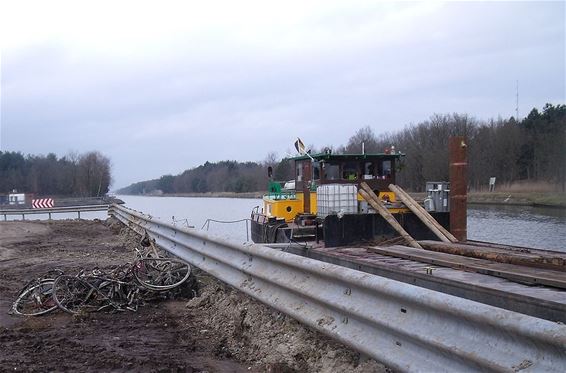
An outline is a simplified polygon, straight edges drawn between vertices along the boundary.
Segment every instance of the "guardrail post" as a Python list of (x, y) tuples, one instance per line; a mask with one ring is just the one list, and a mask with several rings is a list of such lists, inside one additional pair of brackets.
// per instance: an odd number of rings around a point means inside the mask
[(81, 211), (77, 211), (78, 215), (78, 220), (80, 220), (81, 219), (80, 212)]

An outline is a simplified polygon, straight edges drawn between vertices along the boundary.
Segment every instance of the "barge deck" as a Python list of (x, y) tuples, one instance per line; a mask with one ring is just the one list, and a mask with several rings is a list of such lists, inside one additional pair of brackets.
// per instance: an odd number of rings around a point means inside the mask
[(297, 245), (271, 245), (291, 253), (369, 273), (502, 308), (552, 321), (566, 323), (566, 253), (477, 242), (463, 243), (448, 245), (433, 241), (419, 241), (425, 250), (400, 245), (382, 246), (369, 245), (358, 247), (333, 247)]

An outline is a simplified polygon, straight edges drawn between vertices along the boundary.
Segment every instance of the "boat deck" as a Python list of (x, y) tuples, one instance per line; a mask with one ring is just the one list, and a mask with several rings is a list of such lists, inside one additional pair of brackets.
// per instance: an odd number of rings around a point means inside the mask
[(487, 304), (554, 321), (566, 322), (566, 253), (476, 242), (450, 244), (434, 241), (418, 241), (426, 250), (399, 245), (384, 246), (368, 245), (357, 247), (325, 247), (321, 245), (308, 247), (299, 245), (287, 246), (285, 250), (292, 253), (374, 274)]

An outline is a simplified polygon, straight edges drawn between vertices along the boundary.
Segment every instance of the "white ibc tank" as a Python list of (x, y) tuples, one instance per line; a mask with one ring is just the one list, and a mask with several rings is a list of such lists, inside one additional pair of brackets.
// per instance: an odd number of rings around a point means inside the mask
[(328, 215), (342, 213), (357, 213), (358, 209), (357, 198), (357, 186), (352, 184), (326, 184), (317, 187), (317, 215), (321, 217), (325, 217)]

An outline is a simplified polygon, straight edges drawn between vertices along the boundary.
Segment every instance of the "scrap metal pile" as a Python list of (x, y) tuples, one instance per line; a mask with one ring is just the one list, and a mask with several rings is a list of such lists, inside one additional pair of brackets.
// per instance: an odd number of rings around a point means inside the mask
[(138, 306), (145, 300), (153, 299), (166, 295), (187, 281), (191, 274), (191, 266), (182, 260), (160, 256), (153, 241), (146, 235), (140, 244), (145, 248), (143, 253), (136, 248), (137, 258), (133, 263), (126, 263), (106, 272), (99, 269), (88, 271), (82, 269), (76, 274), (70, 275), (58, 270), (51, 271), (40, 277), (29, 282), (22, 290), (13, 304), (10, 312), (17, 315), (34, 316), (45, 314), (58, 309), (73, 314), (106, 310), (115, 311), (136, 311)]

